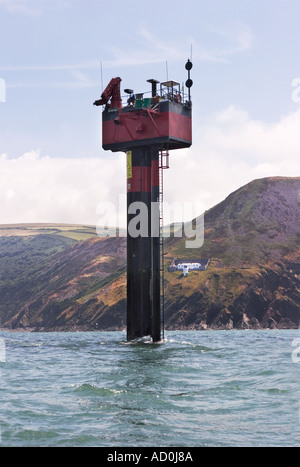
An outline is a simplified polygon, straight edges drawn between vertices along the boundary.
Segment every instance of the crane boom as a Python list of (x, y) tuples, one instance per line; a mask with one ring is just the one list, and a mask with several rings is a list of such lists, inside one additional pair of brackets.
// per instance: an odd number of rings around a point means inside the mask
[(122, 103), (120, 91), (120, 85), (121, 81), (122, 81), (120, 77), (116, 77), (118, 78), (112, 78), (106, 88), (101, 95), (101, 99), (94, 101), (94, 105), (98, 106), (103, 105), (107, 105), (110, 99), (111, 99), (110, 106), (112, 108), (122, 108)]

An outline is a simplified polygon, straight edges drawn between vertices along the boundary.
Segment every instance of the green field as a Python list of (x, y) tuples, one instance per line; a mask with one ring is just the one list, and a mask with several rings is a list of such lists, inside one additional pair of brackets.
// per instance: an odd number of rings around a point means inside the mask
[(55, 224), (41, 224), (30, 224), (0, 225), (0, 236), (5, 237), (24, 237), (37, 235), (44, 234), (49, 234), (62, 236), (78, 241), (86, 240), (93, 237), (97, 236), (96, 228), (94, 226), (84, 225)]

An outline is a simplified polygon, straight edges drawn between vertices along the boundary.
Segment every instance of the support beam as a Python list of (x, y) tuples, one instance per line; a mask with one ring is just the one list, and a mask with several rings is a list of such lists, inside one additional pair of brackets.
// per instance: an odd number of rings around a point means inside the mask
[(157, 342), (161, 340), (161, 315), (160, 304), (161, 300), (160, 291), (160, 238), (159, 207), (159, 151), (157, 147), (153, 146), (151, 148), (151, 183), (152, 187), (151, 198), (152, 202), (151, 219), (152, 236), (151, 241), (151, 262), (152, 284), (152, 336), (153, 342)]
[(159, 150), (154, 146), (146, 146), (127, 151), (127, 210), (128, 214), (127, 223), (127, 338), (128, 341), (150, 335), (155, 343), (161, 339), (160, 318), (160, 254), (158, 197), (159, 184), (158, 173), (158, 162)]

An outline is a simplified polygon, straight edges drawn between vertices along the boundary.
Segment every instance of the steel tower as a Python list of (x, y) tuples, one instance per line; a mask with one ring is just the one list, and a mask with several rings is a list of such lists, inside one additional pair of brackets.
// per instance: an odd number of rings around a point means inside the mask
[(190, 89), (193, 83), (190, 77), (192, 62), (188, 60), (185, 67), (188, 72), (188, 78), (185, 84), (189, 94), (184, 93), (184, 86), (172, 79), (161, 83), (154, 79), (148, 79), (152, 89), (149, 94), (145, 93), (134, 94), (133, 89), (124, 89), (127, 96), (126, 105), (122, 104), (120, 88), (122, 79), (118, 77), (112, 79), (102, 94), (100, 99), (93, 103), (97, 106), (105, 106), (102, 113), (102, 146), (104, 150), (122, 151), (127, 154), (127, 341), (151, 335), (153, 342), (161, 341), (163, 331), (161, 311), (162, 307), (163, 284), (161, 271), (163, 275), (163, 239), (161, 234), (163, 186), (162, 169), (168, 167), (169, 151), (172, 150), (191, 147), (192, 141), (192, 108)]

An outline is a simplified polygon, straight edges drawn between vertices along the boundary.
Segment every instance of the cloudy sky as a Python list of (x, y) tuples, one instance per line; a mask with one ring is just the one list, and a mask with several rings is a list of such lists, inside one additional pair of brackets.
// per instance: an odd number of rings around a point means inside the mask
[(123, 153), (104, 152), (101, 148), (101, 110), (91, 105), (102, 93), (101, 66), (104, 86), (115, 76), (122, 77), (122, 90), (128, 87), (140, 93), (148, 89), (147, 78), (165, 80), (168, 67), (168, 76), (180, 82), (186, 79), (185, 62), (189, 56), (193, 62), (193, 146), (190, 150), (174, 151), (171, 155), (171, 167), (165, 174), (165, 200), (170, 203), (187, 202), (210, 208), (236, 189), (254, 179), (269, 176), (300, 176), (300, 30), (299, 26), (300, 0), (209, 0), (162, 1), (120, 0), (0, 0), (0, 181), (1, 223), (48, 222), (97, 223), (97, 207), (103, 202), (118, 203), (119, 195), (125, 193), (126, 161)]

